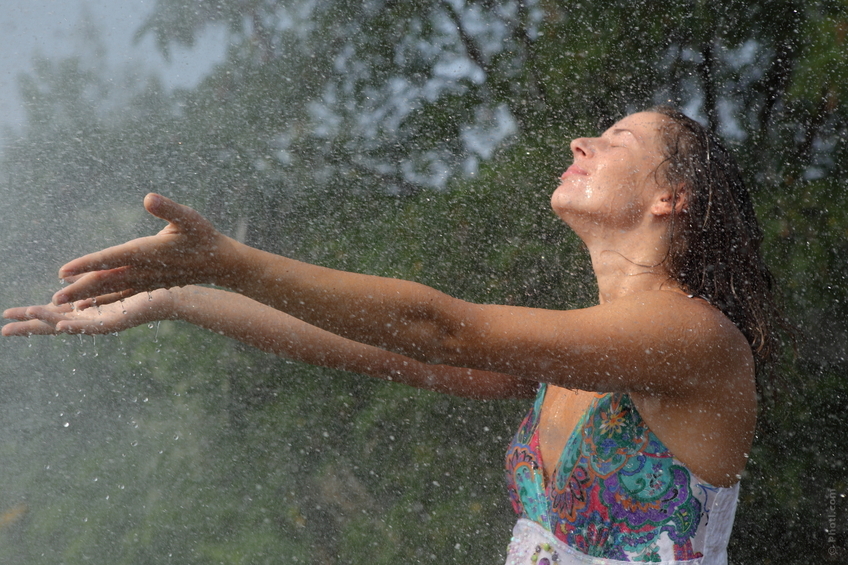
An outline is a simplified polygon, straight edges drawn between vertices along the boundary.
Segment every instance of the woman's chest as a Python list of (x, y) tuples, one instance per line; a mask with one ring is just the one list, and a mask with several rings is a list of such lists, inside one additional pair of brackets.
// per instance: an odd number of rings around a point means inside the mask
[(559, 387), (548, 385), (540, 413), (538, 428), (539, 450), (541, 455), (544, 473), (546, 481), (550, 479), (560, 459), (563, 450), (582, 416), (594, 400), (598, 397), (597, 393), (584, 391), (570, 390)]

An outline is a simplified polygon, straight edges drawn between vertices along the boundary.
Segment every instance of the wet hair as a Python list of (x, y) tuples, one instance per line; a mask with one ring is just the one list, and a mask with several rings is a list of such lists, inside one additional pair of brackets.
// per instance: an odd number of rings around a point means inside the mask
[(672, 212), (670, 248), (665, 264), (671, 276), (691, 294), (703, 297), (720, 310), (736, 325), (748, 340), (756, 361), (758, 388), (762, 386), (763, 376), (772, 372), (780, 347), (780, 331), (787, 327), (774, 296), (774, 280), (762, 257), (761, 248), (763, 234), (758, 224), (751, 199), (736, 161), (708, 129), (673, 107), (659, 106), (648, 110), (667, 117), (659, 132), (665, 160), (657, 171), (674, 190), (674, 204), (682, 196), (685, 200), (680, 213)]

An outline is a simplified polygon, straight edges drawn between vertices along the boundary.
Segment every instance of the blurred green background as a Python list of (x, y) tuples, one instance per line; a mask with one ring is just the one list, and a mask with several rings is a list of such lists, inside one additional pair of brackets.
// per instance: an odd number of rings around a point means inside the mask
[[(5, 306), (46, 302), (57, 287), (56, 268), (74, 256), (160, 229), (140, 206), (144, 193), (155, 190), (199, 209), (227, 233), (258, 247), (332, 267), (417, 280), (468, 300), (563, 309), (584, 306), (595, 300), (594, 281), (581, 244), (550, 212), (548, 202), (558, 176), (570, 162), (569, 140), (599, 131), (626, 113), (669, 101), (705, 122), (734, 150), (747, 176), (766, 235), (766, 252), (801, 342), (780, 370), (786, 383), (764, 400), (755, 447), (745, 474), (730, 554), (732, 563), (844, 563), (848, 556), (848, 462), (846, 351), (848, 347), (848, 89), (848, 2), (653, 0), (604, 2), (482, 0), (398, 1), (159, 0), (138, 37), (154, 37), (162, 52), (191, 43), (211, 24), (229, 29), (227, 57), (197, 87), (169, 92), (154, 75), (116, 81), (95, 58), (42, 56), (18, 83), (27, 115), (22, 130), (5, 132), (1, 167), (0, 296)], [(12, 564), (464, 563), (502, 563), (514, 520), (502, 479), (503, 451), (529, 404), (467, 401), (285, 361), (189, 326), (164, 322), (116, 336), (4, 339), (0, 348), (0, 562)]]

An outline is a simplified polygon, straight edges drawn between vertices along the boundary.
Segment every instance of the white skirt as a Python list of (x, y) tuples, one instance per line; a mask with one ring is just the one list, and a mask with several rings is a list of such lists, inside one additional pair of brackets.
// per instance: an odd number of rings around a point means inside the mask
[[(516, 523), (508, 550), (506, 565), (618, 565), (632, 562), (590, 556), (578, 551), (562, 542), (541, 525), (531, 520), (522, 518)], [(698, 559), (681, 561), (677, 560), (659, 562), (654, 565), (708, 565), (703, 557)], [(724, 559), (714, 560), (709, 563), (726, 563), (726, 553)]]

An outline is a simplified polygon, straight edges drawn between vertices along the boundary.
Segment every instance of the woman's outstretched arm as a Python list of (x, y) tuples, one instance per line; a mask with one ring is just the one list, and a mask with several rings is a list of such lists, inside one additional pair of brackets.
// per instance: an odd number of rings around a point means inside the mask
[(97, 297), (100, 302), (131, 296), (139, 292), (193, 284), (214, 284), (237, 292), (341, 336), (405, 354), (432, 359), (439, 356), (424, 352), (434, 340), (449, 331), (450, 320), (436, 313), (455, 310), (466, 303), (419, 284), (407, 281), (339, 271), (308, 264), (248, 247), (217, 232), (210, 222), (192, 209), (155, 194), (145, 197), (144, 205), (150, 213), (168, 222), (167, 226), (155, 236), (139, 238), (71, 261), (60, 269), (59, 278), (72, 283), (55, 294), (53, 300), (56, 305)]
[(742, 335), (716, 308), (673, 291), (640, 292), (607, 304), (581, 310), (559, 311), (468, 303), (414, 282), (331, 270), (253, 249), (220, 234), (197, 212), (154, 194), (144, 199), (148, 211), (170, 223), (158, 235), (139, 239), (76, 259), (60, 269), (60, 275), (73, 283), (53, 296), (56, 304), (112, 293), (119, 296), (151, 289), (197, 283), (213, 283), (233, 290), (339, 336), (431, 364), (473, 368), (585, 390), (642, 392), (679, 395), (695, 394), (752, 372), (750, 348)]
[(429, 390), (476, 399), (508, 398), (532, 396), (536, 383), (508, 375), (442, 365), (426, 364), (404, 356), (352, 341), (318, 328), (272, 308), (235, 293), (202, 287), (188, 286), (181, 288), (140, 293), (118, 302), (98, 306), (88, 301), (58, 306), (52, 305), (12, 308), (3, 313), (5, 318), (20, 320), (6, 325), (2, 331), (5, 336), (66, 333), (87, 334), (104, 334), (120, 331), (156, 320), (167, 319), (183, 320), (238, 340), (262, 350), (294, 360), (336, 369), (346, 370)]

